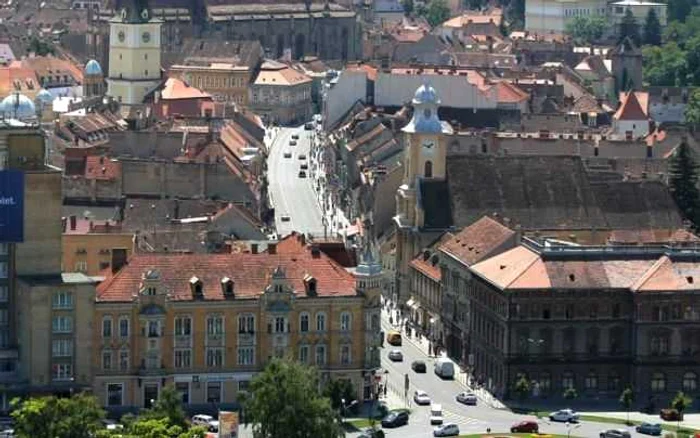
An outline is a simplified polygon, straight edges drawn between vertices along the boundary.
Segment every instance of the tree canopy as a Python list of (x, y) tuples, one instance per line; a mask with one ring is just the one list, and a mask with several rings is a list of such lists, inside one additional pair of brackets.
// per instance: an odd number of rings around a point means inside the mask
[(94, 397), (84, 394), (79, 394), (69, 398), (59, 398), (52, 396), (13, 401), (15, 410), (11, 414), (15, 422), (14, 428), (16, 436), (20, 438), (51, 437), (56, 438), (93, 438), (103, 427), (101, 420), (106, 416)]
[(257, 376), (251, 381), (250, 388), (252, 395), (243, 402), (245, 422), (252, 425), (254, 438), (336, 438), (344, 435), (336, 412), (332, 407), (329, 399), (321, 395), (318, 384), (319, 380), (316, 370), (288, 360), (275, 359)]
[(622, 42), (628, 37), (638, 46), (640, 45), (640, 36), (639, 27), (637, 22), (631, 10), (632, 9), (627, 8), (624, 16), (620, 24), (619, 41)]
[(671, 192), (684, 218), (691, 222), (696, 230), (700, 219), (700, 192), (697, 187), (697, 166), (692, 155), (690, 147), (684, 140), (676, 149), (669, 163), (669, 183)]
[(450, 10), (446, 0), (430, 0), (427, 5), (419, 8), (418, 11), (419, 15), (424, 16), (430, 25), (434, 27), (442, 23), (450, 18)]
[(602, 36), (607, 25), (605, 20), (603, 17), (595, 16), (577, 16), (567, 22), (565, 32), (574, 39), (575, 42), (579, 44), (590, 44), (599, 40)]
[(650, 8), (646, 18), (644, 27), (643, 32), (643, 40), (644, 44), (657, 46), (661, 44), (662, 40), (661, 27), (660, 22), (654, 8)]

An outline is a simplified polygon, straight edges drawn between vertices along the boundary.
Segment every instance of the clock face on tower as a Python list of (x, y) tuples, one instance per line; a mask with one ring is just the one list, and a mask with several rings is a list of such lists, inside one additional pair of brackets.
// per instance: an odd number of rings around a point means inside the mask
[(142, 35), (142, 39), (144, 43), (148, 43), (150, 41), (151, 37), (150, 33), (148, 32), (144, 32)]
[(435, 148), (435, 142), (432, 140), (427, 139), (422, 141), (422, 148), (424, 152), (431, 154), (434, 152)]
[(119, 31), (118, 36), (118, 38), (120, 42), (124, 42), (125, 38), (125, 34), (124, 31)]

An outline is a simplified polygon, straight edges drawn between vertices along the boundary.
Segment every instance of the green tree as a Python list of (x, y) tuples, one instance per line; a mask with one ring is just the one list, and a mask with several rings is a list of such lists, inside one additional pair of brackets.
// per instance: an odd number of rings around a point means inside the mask
[(640, 38), (639, 27), (637, 22), (630, 8), (627, 8), (624, 16), (620, 24), (619, 42), (621, 42), (628, 37), (638, 46), (640, 45)]
[(182, 396), (177, 390), (173, 384), (169, 384), (162, 389), (157, 400), (152, 408), (143, 413), (141, 417), (155, 419), (167, 419), (170, 426), (178, 426), (182, 428), (186, 428), (186, 416), (182, 406)]
[(685, 21), (690, 13), (692, 8), (697, 4), (697, 0), (669, 0), (668, 3), (667, 10), (668, 22), (677, 21), (681, 22)]
[(622, 405), (626, 410), (627, 414), (627, 424), (630, 425), (629, 417), (629, 413), (632, 406), (634, 402), (635, 395), (633, 390), (629, 386), (620, 394), (619, 400)]
[(288, 360), (274, 359), (264, 370), (251, 381), (250, 388), (252, 395), (243, 402), (246, 423), (252, 424), (254, 438), (302, 438), (306, 437), (325, 438), (340, 438), (344, 433), (328, 398), (321, 396), (318, 385), (318, 374), (316, 370)]
[(426, 7), (420, 10), (423, 14), (430, 25), (434, 27), (442, 23), (450, 18), (450, 9), (445, 0), (430, 0)]
[(700, 126), (700, 88), (695, 88), (692, 92), (689, 97), (687, 105), (685, 111), (685, 120), (686, 124), (690, 126), (693, 130)]
[(39, 56), (45, 56), (51, 54), (55, 54), (55, 49), (51, 44), (44, 41), (35, 36), (32, 36), (29, 43), (27, 50), (28, 52), (32, 52)]
[(680, 428), (680, 424), (683, 414), (686, 409), (692, 405), (692, 399), (684, 394), (682, 391), (679, 391), (674, 398), (671, 403), (671, 408), (675, 409), (679, 413), (678, 418), (678, 422), (677, 424), (679, 430)]
[(700, 206), (700, 193), (697, 187), (697, 167), (691, 152), (690, 146), (684, 140), (675, 150), (669, 162), (669, 184), (671, 192), (677, 205), (684, 217), (692, 223), (694, 228), (697, 228), (699, 218), (698, 214)]
[(401, 4), (404, 10), (405, 16), (409, 16), (413, 13), (414, 9), (414, 1), (412, 0), (401, 0)]
[(343, 406), (343, 400), (345, 400), (346, 408), (348, 404), (356, 399), (356, 393), (351, 382), (346, 379), (333, 379), (324, 387), (323, 394), (326, 397), (330, 399), (331, 407), (335, 410), (340, 410)]
[(687, 85), (687, 54), (674, 42), (669, 42), (660, 47), (658, 46), (646, 46), (642, 48), (643, 56), (643, 77), (650, 85), (659, 86), (683, 86)]
[(604, 18), (597, 16), (577, 16), (567, 22), (565, 32), (574, 39), (575, 42), (579, 44), (590, 44), (601, 39), (604, 32), (606, 25)]
[(69, 398), (59, 398), (52, 396), (47, 397), (31, 398), (24, 400), (17, 399), (12, 402), (14, 410), (11, 414), (15, 422), (14, 428), (16, 436), (23, 438), (48, 437), (55, 438), (93, 438), (97, 432), (103, 428), (101, 422), (105, 414), (94, 397), (84, 394), (79, 394)]
[(644, 44), (656, 46), (660, 45), (662, 41), (661, 26), (657, 15), (654, 8), (650, 8), (645, 21), (644, 30)]
[(207, 435), (205, 429), (201, 427), (194, 427), (189, 429), (185, 426), (175, 425), (171, 424), (167, 417), (159, 418), (153, 418), (147, 416), (138, 418), (131, 421), (123, 421), (125, 424), (125, 430), (114, 431), (112, 435), (115, 438), (203, 438)]
[(516, 382), (514, 386), (514, 391), (522, 403), (525, 399), (529, 396), (531, 392), (531, 383), (525, 375), (521, 375), (519, 379)]
[(564, 391), (563, 396), (565, 399), (569, 400), (573, 400), (577, 398), (578, 394), (577, 390), (573, 387), (569, 387)]

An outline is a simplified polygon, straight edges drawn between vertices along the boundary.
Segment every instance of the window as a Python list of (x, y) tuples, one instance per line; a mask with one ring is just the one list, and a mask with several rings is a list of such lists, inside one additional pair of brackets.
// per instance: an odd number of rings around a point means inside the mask
[(243, 315), (239, 315), (238, 320), (239, 330), (239, 334), (247, 333), (251, 334), (255, 332), (255, 316), (251, 314), (247, 314)]
[(551, 376), (549, 372), (543, 372), (540, 376), (539, 387), (541, 392), (548, 393), (551, 389)]
[(433, 172), (433, 166), (432, 161), (429, 160), (425, 162), (424, 167), (424, 177), (427, 178), (432, 178)]
[(238, 365), (255, 365), (255, 347), (238, 347), (238, 357), (237, 361)]
[(299, 349), (299, 362), (303, 364), (307, 364), (309, 360), (309, 346), (307, 345), (301, 345)]
[(191, 356), (192, 354), (190, 349), (176, 349), (174, 355), (174, 364), (175, 368), (191, 368)]
[(128, 317), (122, 316), (119, 320), (119, 336), (122, 338), (128, 338), (129, 334), (129, 321)]
[(286, 332), (286, 318), (282, 317), (275, 317), (274, 322), (275, 320), (274, 332), (277, 333), (282, 333)]
[(211, 316), (207, 318), (207, 337), (217, 337), (223, 335), (223, 318), (220, 316)]
[(669, 337), (662, 335), (656, 335), (651, 337), (651, 344), (650, 348), (651, 354), (655, 356), (668, 354), (669, 344)]
[(343, 312), (341, 315), (340, 327), (341, 331), (350, 331), (351, 329), (351, 325), (352, 315), (348, 312)]
[(9, 314), (8, 309), (0, 309), (0, 326), (5, 326), (9, 325)]
[(125, 349), (121, 349), (119, 353), (119, 370), (122, 371), (126, 371), (128, 370), (130, 365), (129, 354), (129, 350)]
[(111, 370), (112, 368), (112, 352), (108, 350), (102, 352), (102, 369), (105, 370)]
[(609, 391), (617, 393), (620, 389), (621, 378), (620, 377), (617, 373), (613, 373), (608, 376), (608, 389)]
[(238, 392), (241, 393), (246, 393), (249, 391), (250, 381), (248, 380), (242, 380), (238, 382)]
[(683, 376), (683, 381), (682, 383), (683, 391), (687, 393), (690, 392), (695, 392), (697, 389), (697, 374), (693, 372), (686, 372)]
[(191, 336), (192, 332), (191, 331), (191, 317), (175, 317), (175, 336)]
[(116, 384), (107, 384), (107, 407), (123, 406), (123, 384), (120, 383)]
[(318, 313), (316, 316), (316, 330), (319, 331), (324, 331), (326, 330), (325, 323), (325, 314), (323, 313)]
[(573, 388), (575, 387), (575, 383), (574, 376), (572, 372), (567, 371), (563, 373), (562, 378), (562, 389), (567, 390), (565, 389)]
[(72, 364), (53, 364), (52, 375), (53, 380), (59, 381), (64, 380), (68, 380), (72, 378)]
[(343, 345), (341, 346), (340, 357), (340, 361), (342, 365), (349, 365), (351, 362), (351, 346), (349, 345)]
[(58, 339), (52, 341), (52, 357), (68, 357), (72, 355), (73, 345), (72, 340), (66, 339)]
[(0, 278), (8, 278), (8, 263), (3, 261), (1, 262), (0, 263)]
[(7, 255), (9, 252), (9, 244), (5, 243), (0, 243), (0, 255)]
[(72, 309), (73, 305), (73, 298), (71, 292), (60, 291), (53, 294), (52, 300), (52, 305), (53, 309)]
[(223, 353), (224, 353), (222, 348), (207, 348), (206, 355), (206, 361), (207, 367), (223, 367)]
[(148, 321), (148, 337), (159, 337), (161, 334), (160, 326), (160, 322), (158, 321)]
[(325, 365), (326, 361), (326, 349), (325, 345), (317, 345), (316, 348), (316, 365)]
[(0, 302), (5, 303), (8, 301), (9, 295), (9, 290), (8, 286), (4, 285), (0, 285)]
[(666, 381), (665, 376), (662, 372), (657, 372), (652, 375), (651, 382), (651, 392), (664, 392), (666, 388)]
[(102, 337), (105, 338), (110, 338), (112, 335), (112, 318), (108, 316), (104, 317), (103, 316), (102, 325)]
[(190, 386), (189, 382), (176, 382), (175, 384), (175, 388), (177, 392), (181, 395), (181, 402), (184, 404), (189, 404), (190, 402)]
[(305, 333), (309, 331), (309, 314), (305, 312), (300, 315), (300, 332)]
[(72, 333), (72, 318), (68, 316), (54, 316), (52, 322), (52, 329), (53, 333)]
[(568, 319), (573, 319), (575, 314), (575, 309), (573, 304), (567, 304), (565, 310), (565, 318)]
[(87, 272), (87, 262), (85, 261), (79, 261), (75, 263), (75, 271), (78, 272)]
[(586, 390), (591, 390), (589, 391), (597, 390), (598, 386), (598, 381), (597, 374), (594, 372), (589, 372), (585, 379), (585, 386)]
[(222, 386), (221, 382), (207, 382), (206, 393), (207, 403), (221, 403), (222, 399)]

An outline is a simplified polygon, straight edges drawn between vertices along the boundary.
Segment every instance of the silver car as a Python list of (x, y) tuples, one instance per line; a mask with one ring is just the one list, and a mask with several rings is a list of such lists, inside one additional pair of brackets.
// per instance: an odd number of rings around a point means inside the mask
[(626, 430), (622, 429), (610, 429), (603, 431), (599, 434), (600, 438), (631, 438), (631, 434)]
[(401, 351), (397, 349), (394, 349), (389, 352), (388, 357), (390, 360), (395, 361), (403, 361), (403, 355)]

